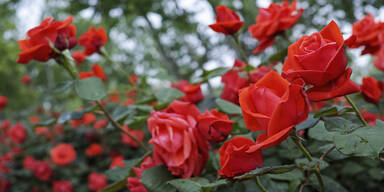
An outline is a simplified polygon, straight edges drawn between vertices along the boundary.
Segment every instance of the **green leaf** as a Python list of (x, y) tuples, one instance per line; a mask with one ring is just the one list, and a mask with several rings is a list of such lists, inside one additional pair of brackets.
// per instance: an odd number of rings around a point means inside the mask
[(241, 113), (241, 108), (239, 106), (232, 103), (219, 98), (215, 101), (217, 105), (223, 112), (230, 114), (241, 114), (242, 112)]
[(313, 114), (309, 114), (307, 119), (303, 122), (295, 126), (297, 131), (306, 129), (314, 127), (319, 121), (320, 120), (319, 118), (315, 118)]
[(107, 93), (106, 94), (106, 90), (104, 84), (101, 79), (94, 77), (84, 79), (76, 80), (75, 85), (75, 90), (79, 97), (83, 99), (89, 100), (98, 101), (105, 97)]
[(164, 88), (159, 91), (155, 93), (155, 97), (156, 97), (158, 102), (161, 104), (165, 103), (169, 103), (184, 96), (184, 93), (176, 89), (172, 88)]
[(218, 186), (228, 184), (228, 181), (226, 180), (220, 180), (213, 182), (215, 183), (210, 183), (208, 179), (204, 178), (191, 178), (187, 179), (175, 179), (167, 182), (174, 187), (180, 192), (208, 192), (213, 190), (213, 188)]
[(341, 115), (348, 112), (353, 112), (353, 109), (351, 107), (337, 106), (333, 106), (329, 107), (323, 108), (316, 112), (314, 116), (316, 118), (325, 117), (323, 116), (328, 116)]
[(374, 158), (378, 158), (380, 153), (384, 148), (384, 126), (376, 126), (374, 127), (368, 126), (366, 127), (362, 127), (347, 135), (336, 135), (332, 138), (337, 149), (344, 154), (348, 155), (359, 156), (364, 156)]
[(58, 85), (54, 88), (52, 92), (56, 94), (59, 93), (61, 93), (65, 91), (71, 87), (72, 87), (75, 81), (73, 80), (70, 80), (66, 81), (58, 83)]
[(70, 120), (78, 120), (82, 119), (84, 113), (81, 111), (75, 111), (73, 112), (65, 112), (61, 114), (57, 121), (58, 124), (62, 124)]
[[(326, 176), (322, 175), (322, 177), (324, 185), (324, 191), (327, 192), (348, 192), (348, 190), (346, 189), (340, 184), (331, 178)], [(315, 187), (319, 189), (319, 186), (318, 181), (314, 173), (310, 177), (310, 179), (315, 186)]]
[(309, 160), (305, 158), (300, 158), (302, 159), (296, 159), (295, 162), (297, 165), (306, 169), (310, 168), (314, 168), (317, 167), (318, 164), (320, 169), (321, 170), (326, 168), (330, 165), (325, 161), (321, 160), (318, 158), (313, 158), (313, 161), (310, 162)]
[(109, 185), (100, 191), (101, 192), (115, 192), (120, 190), (126, 187), (127, 183), (126, 179), (124, 179), (119, 181), (118, 181), (110, 185)]
[(234, 179), (248, 179), (253, 177), (262, 175), (267, 174), (278, 174), (285, 173), (291, 171), (296, 168), (296, 165), (284, 165), (280, 166), (270, 166), (266, 167), (258, 168), (250, 172), (244, 174), (240, 176), (235, 177)]
[(220, 76), (224, 74), (228, 71), (228, 68), (219, 67), (212, 70), (206, 71), (205, 71), (200, 78), (198, 77), (192, 78), (191, 81), (192, 84), (203, 83), (207, 82), (208, 80), (215, 77)]
[(294, 169), (294, 170), (284, 173), (280, 174), (270, 174), (269, 177), (276, 180), (289, 181), (299, 180), (303, 178), (304, 178), (303, 172), (298, 169)]
[(174, 179), (174, 177), (168, 170), (165, 166), (161, 165), (159, 166), (151, 167), (144, 171), (140, 179), (140, 181), (145, 187), (149, 192), (174, 192), (177, 190), (167, 183), (167, 182), (173, 179)]
[(326, 129), (323, 121), (319, 121), (316, 126), (312, 127), (308, 132), (309, 137), (310, 137), (317, 140), (322, 141), (333, 141), (333, 136), (339, 133), (335, 132), (330, 132), (327, 130)]
[(34, 127), (43, 126), (48, 126), (52, 125), (56, 123), (56, 119), (54, 118), (50, 119), (47, 120), (43, 121), (42, 121), (34, 125)]

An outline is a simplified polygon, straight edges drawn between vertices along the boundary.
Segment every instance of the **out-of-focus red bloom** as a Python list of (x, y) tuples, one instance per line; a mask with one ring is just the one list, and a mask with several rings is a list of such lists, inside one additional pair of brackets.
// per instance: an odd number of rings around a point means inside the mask
[(132, 168), (136, 175), (136, 177), (128, 177), (127, 180), (127, 188), (132, 192), (147, 192), (146, 188), (143, 185), (140, 181), (141, 176), (143, 172), (147, 169), (157, 165), (154, 160), (150, 157), (149, 156), (145, 158), (141, 164), (140, 167), (136, 167)]
[(73, 186), (71, 182), (67, 180), (62, 180), (60, 181), (53, 181), (52, 187), (53, 191), (54, 192), (73, 192)]
[(198, 122), (197, 127), (199, 131), (207, 140), (215, 142), (219, 142), (225, 140), (228, 136), (232, 130), (232, 125), (233, 123), (226, 114), (218, 112), (218, 111), (214, 109), (210, 111), (206, 110), (205, 114), (202, 114), (198, 116)]
[(21, 79), (22, 83), (25, 85), (29, 84), (30, 83), (32, 79), (29, 75), (25, 74), (24, 74)]
[(49, 44), (50, 41), (54, 44), (55, 48), (61, 51), (67, 49), (71, 49), (77, 44), (76, 37), (76, 29), (75, 25), (71, 24), (73, 17), (71, 16), (63, 21), (57, 21), (53, 22), (54, 18), (53, 17), (49, 17), (43, 20), (40, 25), (34, 28), (30, 29), (27, 33), (28, 38), (18, 41), (21, 51), (17, 60), (18, 63), (25, 64), (32, 60), (42, 61), (43, 62), (47, 61), (55, 56)]
[(9, 188), (10, 188), (11, 184), (10, 182), (2, 178), (4, 177), (0, 176), (0, 192), (8, 192)]
[(94, 127), (96, 130), (100, 129), (104, 129), (108, 124), (108, 120), (104, 119), (100, 120), (99, 120), (94, 123)]
[(149, 130), (152, 136), (151, 140), (149, 142), (154, 145), (153, 155), (156, 162), (165, 164), (173, 175), (179, 176), (184, 178), (188, 178), (192, 176), (199, 176), (207, 161), (209, 156), (208, 152), (209, 144), (201, 135), (196, 127), (197, 123), (197, 118), (200, 114), (198, 108), (192, 103), (175, 100), (163, 111), (152, 111), (150, 117), (147, 121)]
[(76, 159), (76, 152), (72, 145), (70, 144), (64, 143), (60, 143), (50, 150), (50, 156), (53, 162), (59, 166), (64, 166), (69, 164), (72, 162)]
[(91, 55), (96, 52), (99, 52), (100, 48), (108, 41), (108, 37), (103, 27), (98, 27), (100, 28), (96, 29), (92, 26), (91, 26), (88, 31), (82, 34), (81, 36), (78, 40), (79, 44), (83, 46), (85, 50), (84, 53), (87, 55)]
[(94, 172), (92, 172), (88, 177), (88, 188), (92, 191), (97, 191), (102, 189), (107, 186), (107, 179), (106, 175), (101, 174)]
[(120, 101), (120, 97), (119, 93), (113, 93), (108, 96), (108, 100), (113, 103), (118, 103)]
[(10, 137), (12, 141), (12, 142), (17, 143), (23, 143), (25, 141), (26, 135), (27, 134), (25, 129), (23, 125), (22, 124), (18, 122), (8, 130), (8, 134)]
[(36, 178), (42, 181), (48, 181), (51, 177), (53, 173), (53, 172), (52, 168), (51, 168), (49, 163), (45, 161), (39, 161), (35, 160), (34, 164), (33, 162), (33, 166), (31, 170), (31, 171)]
[(310, 100), (313, 101), (319, 101), (331, 99), (340, 96), (346, 95), (360, 91), (359, 86), (350, 79), (352, 69), (347, 67), (347, 59), (344, 47), (344, 40), (339, 28), (335, 22), (332, 21), (319, 32), (314, 33), (309, 36), (304, 36), (288, 47), (288, 56), (284, 63), (283, 68), (282, 76), (292, 82), (296, 79), (300, 78), (304, 80), (307, 85), (312, 85), (312, 87), (306, 91)]
[(135, 104), (135, 100), (129, 98), (125, 100), (123, 100), (125, 101), (121, 103), (121, 105), (126, 106), (130, 105), (134, 105)]
[[(224, 88), (222, 92), (221, 98), (236, 104), (239, 104), (239, 93), (238, 95), (239, 90), (243, 88), (248, 86), (248, 78), (244, 69), (242, 68), (246, 67), (246, 64), (241, 61), (237, 59), (236, 59), (232, 68), (232, 69), (227, 72), (223, 75), (222, 74), (221, 80), (224, 84)], [(272, 69), (268, 67), (263, 66), (255, 69), (256, 70), (251, 71), (251, 83), (255, 83), (260, 79)], [(245, 75), (241, 76), (241, 74), (242, 73)]]
[[(136, 130), (128, 129), (130, 128), (126, 125), (124, 125), (123, 128), (126, 131), (131, 135), (141, 141), (143, 141), (144, 136), (144, 132), (141, 130)], [(124, 144), (128, 145), (132, 147), (137, 147), (140, 145), (137, 143), (127, 135), (123, 133), (121, 133), (121, 138), (122, 136), (121, 142)]]
[(136, 96), (137, 94), (137, 90), (131, 90), (126, 92), (126, 95), (128, 98), (132, 98)]
[(345, 43), (348, 47), (349, 48), (357, 48), (361, 46), (365, 47), (361, 54), (374, 54), (380, 49), (380, 45), (378, 37), (380, 32), (381, 33), (384, 29), (384, 23), (382, 22), (375, 22), (374, 18), (371, 14), (367, 14), (363, 19), (354, 23), (352, 29), (352, 36), (348, 38), (345, 42)]
[(40, 120), (38, 116), (32, 116), (29, 118), (29, 122), (32, 124), (36, 124), (40, 122)]
[(0, 129), (4, 130), (2, 131), (7, 131), (10, 126), (11, 126), (11, 122), (9, 120), (6, 120), (2, 121), (2, 122), (0, 126)]
[(220, 161), (219, 159), (221, 169), (218, 172), (220, 176), (231, 178), (245, 173), (253, 170), (257, 168), (262, 166), (263, 160), (261, 150), (256, 151), (251, 153), (248, 153), (249, 148), (255, 144), (255, 142), (248, 138), (244, 137), (235, 137), (225, 142), (219, 151), (220, 157)]
[(91, 125), (94, 121), (95, 123), (96, 117), (93, 113), (85, 113), (83, 116), (82, 120), (84, 125)]
[(40, 127), (36, 127), (34, 130), (35, 134), (39, 135), (43, 135), (49, 138), (50, 136), (51, 138), (51, 134), (47, 127), (43, 126), (38, 126)]
[(7, 106), (8, 102), (8, 98), (5, 96), (0, 96), (0, 112), (2, 110)]
[(53, 126), (53, 132), (56, 134), (62, 134), (64, 129), (64, 126), (61, 124), (57, 124)]
[(367, 122), (368, 124), (372, 126), (376, 126), (376, 120), (379, 120), (384, 121), (384, 118), (377, 115), (378, 114), (367, 112), (362, 110), (361, 113), (363, 117)]
[(85, 55), (83, 51), (74, 51), (71, 55), (72, 57), (75, 61), (77, 65), (81, 65), (79, 64), (83, 63), (87, 56)]
[(136, 84), (137, 83), (137, 79), (140, 77), (138, 75), (132, 74), (134, 75), (130, 75), (129, 79), (132, 84)]
[(226, 35), (230, 35), (235, 33), (243, 26), (243, 22), (239, 20), (241, 19), (240, 18), (236, 13), (236, 12), (231, 9), (230, 9), (223, 5), (221, 5), (216, 7), (216, 13), (217, 11), (216, 19), (216, 23), (209, 25), (210, 28), (215, 31), (219, 33), (222, 33)]
[(252, 53), (256, 54), (265, 49), (273, 44), (275, 40), (275, 36), (279, 34), (292, 27), (297, 21), (300, 17), (303, 9), (296, 10), (297, 0), (294, 0), (290, 5), (288, 1), (284, 0), (281, 4), (271, 3), (268, 8), (259, 8), (259, 14), (256, 18), (256, 24), (251, 25), (248, 29), (252, 37), (258, 39), (259, 43), (257, 47)]
[(103, 151), (103, 149), (101, 145), (96, 143), (91, 144), (88, 148), (87, 148), (85, 152), (87, 156), (91, 156), (90, 157), (101, 155)]
[(79, 78), (81, 79), (85, 79), (91, 77), (97, 77), (104, 81), (106, 81), (107, 78), (102, 68), (102, 67), (97, 64), (93, 64), (95, 65), (92, 65), (92, 72), (80, 72), (79, 74)]
[(113, 157), (112, 156), (112, 161), (110, 167), (109, 167), (110, 169), (114, 168), (118, 166), (124, 168), (127, 166), (124, 163), (124, 157), (121, 155), (117, 155)]
[(32, 156), (27, 156), (25, 157), (24, 158), (22, 164), (23, 164), (23, 168), (25, 169), (32, 170), (36, 161)]
[(379, 70), (384, 71), (384, 29), (383, 32), (380, 33), (378, 39), (379, 39), (380, 47), (379, 51), (376, 54), (377, 57), (376, 58), (374, 61), (374, 66), (379, 69)]
[(374, 103), (378, 103), (383, 93), (384, 85), (384, 83), (375, 79), (375, 78), (368, 76), (370, 77), (365, 77), (362, 79), (361, 92), (363, 96), (363, 97), (367, 102)]
[(197, 103), (203, 100), (203, 95), (200, 87), (200, 83), (193, 85), (191, 85), (188, 81), (184, 80), (181, 80), (176, 83), (172, 83), (171, 86), (172, 87), (177, 89), (181, 91), (186, 95), (180, 99), (183, 101), (185, 101), (193, 103)]
[(309, 106), (310, 108), (311, 113), (313, 111), (317, 111), (324, 107), (324, 106), (326, 103), (326, 101), (319, 101), (317, 102), (309, 102), (312, 104)]

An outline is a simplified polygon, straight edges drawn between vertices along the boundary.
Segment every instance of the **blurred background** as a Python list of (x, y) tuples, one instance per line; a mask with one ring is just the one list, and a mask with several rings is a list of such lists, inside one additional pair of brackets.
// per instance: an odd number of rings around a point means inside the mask
[[(351, 35), (352, 23), (362, 18), (365, 14), (370, 13), (378, 20), (384, 21), (384, 0), (299, 0), (298, 7), (305, 9), (298, 23), (291, 29), (287, 31), (288, 41), (278, 36), (275, 44), (264, 52), (256, 56), (252, 56), (252, 50), (257, 46), (257, 40), (251, 38), (247, 30), (248, 26), (255, 23), (255, 17), (258, 13), (258, 7), (267, 7), (273, 1), (269, 0), (115, 0), (111, 1), (103, 0), (0, 0), (0, 94), (9, 97), (9, 103), (4, 113), (0, 114), (0, 118), (6, 114), (7, 118), (22, 119), (40, 106), (47, 110), (62, 111), (79, 107), (82, 101), (72, 94), (72, 99), (66, 99), (71, 93), (54, 94), (58, 84), (69, 78), (66, 73), (52, 61), (45, 63), (31, 62), (27, 65), (17, 64), (16, 59), (19, 52), (17, 41), (26, 37), (26, 31), (40, 23), (43, 18), (53, 16), (58, 20), (62, 20), (72, 14), (75, 18), (73, 23), (77, 26), (78, 37), (91, 26), (101, 26), (105, 28), (110, 39), (105, 47), (115, 60), (121, 62), (126, 70), (146, 78), (149, 85), (155, 89), (181, 79), (192, 81), (204, 72), (220, 67), (231, 67), (237, 55), (232, 41), (223, 35), (214, 32), (207, 26), (215, 21), (215, 7), (223, 4), (233, 9), (240, 14), (245, 24), (240, 33), (240, 38), (246, 49), (246, 54), (250, 56), (250, 64), (255, 66), (267, 61), (270, 56), (285, 49), (292, 42), (296, 41), (300, 36), (318, 31), (334, 19), (342, 31), (345, 39)], [(95, 54), (80, 66), (80, 71), (89, 70), (91, 65), (96, 62), (102, 65), (109, 78), (108, 83), (108, 91), (124, 90), (126, 79), (124, 73), (119, 73), (120, 67), (110, 64)], [(347, 50), (351, 66), (354, 70), (353, 77), (355, 81), (359, 82), (362, 76), (378, 72), (372, 65), (373, 58), (369, 56), (360, 56), (361, 49)], [(220, 93), (220, 76), (210, 80), (210, 88), (207, 84), (203, 84), (203, 92), (207, 95)], [(33, 79), (30, 85), (23, 85), (21, 79), (25, 73)]]

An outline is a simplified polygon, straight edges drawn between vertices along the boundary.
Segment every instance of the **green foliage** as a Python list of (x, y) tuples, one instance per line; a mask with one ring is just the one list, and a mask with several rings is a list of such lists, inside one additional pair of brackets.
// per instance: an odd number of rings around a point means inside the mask
[(106, 92), (105, 87), (101, 79), (94, 77), (90, 77), (92, 78), (81, 79), (76, 81), (75, 84), (75, 90), (79, 97), (83, 99), (89, 100), (98, 101), (105, 97), (106, 96)]
[(241, 113), (241, 108), (239, 106), (232, 103), (219, 98), (215, 100), (216, 104), (219, 108), (220, 109), (226, 113), (231, 114), (241, 114), (242, 112)]

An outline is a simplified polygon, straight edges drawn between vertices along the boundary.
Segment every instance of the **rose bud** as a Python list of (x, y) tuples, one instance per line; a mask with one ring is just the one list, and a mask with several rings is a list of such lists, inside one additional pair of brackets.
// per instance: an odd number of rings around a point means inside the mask
[(222, 34), (229, 35), (234, 34), (243, 26), (243, 22), (240, 19), (236, 12), (231, 9), (230, 9), (223, 5), (221, 5), (216, 7), (216, 13), (217, 11), (216, 19), (216, 23), (209, 25), (210, 28), (215, 31), (219, 33), (224, 33)]
[(233, 123), (226, 114), (218, 112), (218, 111), (214, 109), (211, 111), (206, 110), (206, 113), (198, 116), (198, 122), (197, 127), (199, 131), (207, 140), (215, 142), (219, 142), (225, 140), (231, 132), (232, 130), (232, 125)]
[(73, 191), (73, 186), (71, 182), (66, 180), (62, 180), (60, 181), (54, 181), (53, 184), (53, 188), (52, 186), (53, 192), (73, 192), (74, 190)]
[(181, 80), (176, 83), (174, 83), (170, 86), (177, 89), (183, 92), (186, 95), (180, 100), (193, 103), (197, 103), (203, 100), (203, 95), (200, 86), (200, 82), (199, 84), (191, 85), (188, 81), (184, 80)]
[(92, 191), (98, 191), (102, 189), (107, 186), (107, 176), (105, 175), (94, 172), (92, 172), (88, 177), (88, 188)]
[(368, 102), (373, 103), (373, 104), (378, 103), (383, 93), (384, 83), (375, 79), (376, 78), (370, 77), (365, 77), (362, 79), (361, 92), (362, 94), (364, 99)]
[(74, 51), (71, 55), (72, 57), (75, 61), (77, 65), (79, 65), (84, 62), (84, 61), (86, 58), (86, 56), (83, 51)]

